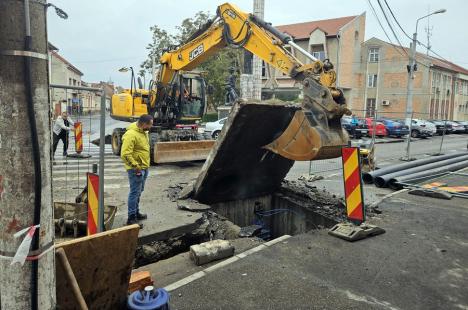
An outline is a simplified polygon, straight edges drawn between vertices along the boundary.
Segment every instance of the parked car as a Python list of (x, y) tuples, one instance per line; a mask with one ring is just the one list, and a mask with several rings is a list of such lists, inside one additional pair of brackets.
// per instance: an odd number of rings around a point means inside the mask
[(217, 139), (227, 119), (227, 117), (226, 117), (213, 122), (207, 122), (205, 126), (205, 133), (207, 133), (211, 135), (214, 139)]
[(456, 122), (458, 123), (463, 126), (464, 126), (465, 130), (464, 133), (468, 133), (468, 121), (460, 121)]
[(424, 120), (426, 124), (426, 127), (430, 129), (432, 132), (432, 136), (436, 135), (437, 131), (436, 125), (431, 122), (427, 120)]
[(444, 132), (445, 130), (445, 134), (449, 134), (452, 133), (453, 130), (451, 125), (447, 122), (439, 120), (431, 120), (430, 122), (434, 124), (436, 127), (436, 131), (438, 135), (442, 135)]
[(434, 134), (432, 125), (429, 125), (427, 121), (418, 119), (414, 119), (412, 120), (411, 129), (411, 137), (416, 138), (423, 138), (432, 137)]
[(462, 125), (454, 121), (447, 121), (447, 123), (451, 125), (453, 134), (454, 133), (465, 133), (465, 127)]
[(367, 135), (368, 131), (368, 130), (367, 126), (363, 120), (358, 119), (358, 124), (356, 124), (352, 122), (352, 118), (348, 116), (343, 116), (341, 120), (341, 124), (344, 129), (349, 133), (350, 137), (356, 138), (358, 139), (365, 135)]
[(395, 136), (399, 138), (400, 138), (405, 135), (409, 134), (409, 127), (399, 122), (393, 120), (387, 119), (381, 119), (383, 120), (378, 120), (378, 121), (383, 123), (387, 131), (388, 136)]
[[(375, 124), (375, 128), (376, 130), (375, 135), (379, 137), (382, 137), (387, 136), (387, 131), (384, 124), (381, 122), (377, 121)], [(367, 125), (368, 131), (368, 136), (373, 136), (374, 128), (374, 123), (373, 118), (367, 118), (363, 119), (363, 120), (366, 125)]]

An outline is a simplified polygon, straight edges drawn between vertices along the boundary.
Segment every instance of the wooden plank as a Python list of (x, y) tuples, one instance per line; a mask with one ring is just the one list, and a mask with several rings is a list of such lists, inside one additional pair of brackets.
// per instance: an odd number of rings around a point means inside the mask
[[(125, 307), (130, 276), (133, 265), (139, 230), (139, 225), (131, 225), (97, 234), (57, 244), (57, 248), (62, 248), (66, 254), (84, 298), (89, 309), (120, 309)], [(60, 264), (56, 264), (57, 309), (78, 309), (73, 296), (71, 288), (67, 282)]]
[(131, 293), (138, 290), (142, 290), (147, 286), (151, 286), (153, 285), (153, 281), (151, 278), (150, 272), (148, 271), (140, 271), (138, 272), (133, 272), (131, 275), (129, 283), (128, 293)]

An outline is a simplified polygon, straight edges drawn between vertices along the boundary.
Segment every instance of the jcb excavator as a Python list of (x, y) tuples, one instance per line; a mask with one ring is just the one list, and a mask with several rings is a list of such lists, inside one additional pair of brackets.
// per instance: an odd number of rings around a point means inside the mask
[[(186, 43), (175, 50), (164, 53), (160, 59), (160, 68), (156, 81), (148, 91), (140, 90), (129, 90), (113, 96), (111, 114), (114, 119), (132, 121), (142, 114), (153, 114), (155, 127), (152, 131), (153, 151), (152, 160), (157, 163), (202, 159), (207, 156), (214, 141), (193, 141), (201, 138), (192, 128), (194, 121), (201, 119), (206, 107), (205, 100), (206, 87), (201, 75), (189, 71), (195, 69), (210, 56), (227, 46), (246, 49), (263, 60), (264, 62), (288, 75), (303, 84), (304, 101), (287, 128), (278, 138), (265, 147), (275, 153), (292, 160), (309, 160), (336, 157), (340, 155), (340, 147), (347, 144), (348, 138), (339, 121), (343, 114), (349, 114), (342, 91), (335, 87), (336, 75), (332, 64), (328, 60), (320, 61), (294, 43), (291, 37), (279, 31), (270, 24), (252, 14), (245, 13), (232, 4), (226, 3), (218, 6), (216, 18), (208, 22), (189, 38)], [(305, 65), (292, 54), (291, 49), (301, 52), (312, 61)], [(118, 148), (122, 130), (117, 130), (113, 140)]]

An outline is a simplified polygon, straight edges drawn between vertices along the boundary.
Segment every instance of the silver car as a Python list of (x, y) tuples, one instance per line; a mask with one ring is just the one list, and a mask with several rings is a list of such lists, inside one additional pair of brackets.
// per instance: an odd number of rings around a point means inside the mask
[(416, 138), (422, 138), (431, 137), (435, 134), (436, 130), (435, 125), (427, 121), (419, 119), (414, 119), (412, 120), (411, 129), (411, 137)]

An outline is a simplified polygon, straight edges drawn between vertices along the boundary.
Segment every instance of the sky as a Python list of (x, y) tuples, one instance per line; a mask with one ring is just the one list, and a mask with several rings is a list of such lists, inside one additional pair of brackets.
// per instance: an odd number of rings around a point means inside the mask
[[(213, 14), (222, 2), (211, 0), (79, 0), (53, 0), (49, 1), (67, 13), (69, 17), (65, 20), (58, 17), (51, 7), (48, 12), (48, 40), (59, 49), (59, 53), (84, 73), (83, 80), (89, 82), (107, 81), (112, 80), (115, 84), (128, 87), (130, 79), (129, 73), (121, 73), (117, 70), (124, 66), (132, 66), (139, 69), (141, 63), (147, 58), (147, 47), (151, 40), (150, 26), (156, 25), (171, 33), (175, 33), (175, 26), (179, 25), (183, 19), (192, 17), (199, 11), (207, 11)], [(468, 8), (468, 0), (387, 0), (394, 13), (404, 30), (411, 36), (414, 31), (417, 18), (421, 17), (435, 10), (444, 8), (448, 12), (431, 16), (429, 20), (432, 29), (431, 44), (434, 51), (446, 59), (468, 69), (468, 19), (466, 15)], [(275, 25), (288, 24), (362, 14), (366, 11), (366, 40), (373, 37), (388, 41), (372, 11), (367, 0), (329, 0), (325, 1), (297, 0), (265, 0), (265, 20)], [(253, 0), (236, 0), (232, 2), (245, 12), (251, 12), (253, 8)], [(396, 42), (381, 13), (377, 0), (370, 0), (391, 39)], [(425, 30), (428, 19), (424, 19), (419, 22), (418, 38), (422, 43), (427, 43)], [(394, 23), (394, 28), (403, 46), (409, 47), (409, 40)], [(417, 50), (425, 53), (425, 48)]]

